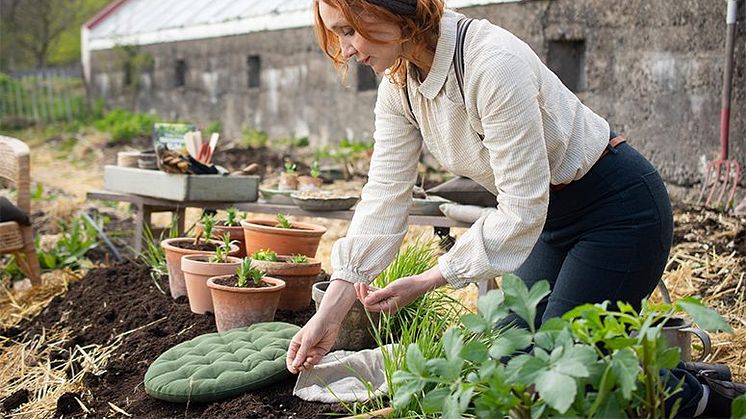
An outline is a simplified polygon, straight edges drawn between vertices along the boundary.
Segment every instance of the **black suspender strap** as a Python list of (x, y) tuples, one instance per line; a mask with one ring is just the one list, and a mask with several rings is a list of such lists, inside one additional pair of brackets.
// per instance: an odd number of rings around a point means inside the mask
[(465, 104), (465, 99), (463, 86), (464, 70), (465, 67), (464, 62), (464, 48), (465, 36), (469, 26), (473, 20), (472, 18), (464, 18), (459, 20), (457, 24), (456, 43), (454, 55), (454, 65), (455, 73), (462, 98)]

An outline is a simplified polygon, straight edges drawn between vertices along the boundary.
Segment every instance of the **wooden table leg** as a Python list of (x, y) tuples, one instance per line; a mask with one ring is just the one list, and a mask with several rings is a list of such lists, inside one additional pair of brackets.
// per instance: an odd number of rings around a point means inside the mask
[(178, 207), (172, 212), (172, 216), (176, 216), (177, 218), (177, 227), (179, 234), (179, 236), (184, 236), (185, 234), (185, 207)]
[(145, 226), (152, 231), (151, 219), (152, 211), (152, 207), (145, 204), (134, 204), (137, 208), (137, 214), (135, 222), (135, 232), (133, 240), (133, 248), (138, 255), (142, 248)]

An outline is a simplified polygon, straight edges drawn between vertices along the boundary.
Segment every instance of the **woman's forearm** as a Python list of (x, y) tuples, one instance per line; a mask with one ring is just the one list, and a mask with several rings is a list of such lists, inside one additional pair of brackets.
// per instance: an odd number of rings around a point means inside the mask
[(318, 313), (330, 321), (340, 324), (352, 306), (356, 299), (356, 294), (352, 283), (342, 280), (333, 280), (330, 284), (325, 293), (318, 310)]

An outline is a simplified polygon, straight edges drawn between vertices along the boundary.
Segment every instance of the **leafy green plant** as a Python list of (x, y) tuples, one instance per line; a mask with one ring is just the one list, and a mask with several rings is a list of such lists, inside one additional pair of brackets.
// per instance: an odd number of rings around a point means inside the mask
[(91, 267), (91, 262), (84, 256), (87, 252), (98, 246), (99, 242), (98, 234), (95, 226), (91, 225), (83, 216), (73, 218), (70, 222), (59, 221), (61, 234), (59, 239), (50, 250), (41, 249), (38, 236), (35, 241), (35, 245), (41, 268), (45, 270), (53, 270), (68, 267), (72, 269), (78, 269), (82, 267)]
[(222, 122), (218, 120), (215, 120), (210, 122), (205, 129), (203, 133), (203, 137), (205, 138), (209, 138), (209, 136), (213, 133), (220, 133), (222, 130)]
[(279, 213), (276, 216), (278, 223), (274, 226), (278, 228), (290, 229), (294, 228), (293, 224), (288, 220), (287, 215), (284, 215)]
[(252, 266), (252, 258), (244, 258), (239, 266), (236, 271), (236, 275), (238, 279), (235, 286), (244, 288), (249, 286), (249, 280), (251, 280), (254, 285), (259, 285), (266, 274), (260, 270)]
[(295, 174), (297, 169), (297, 165), (294, 163), (290, 162), (286, 162), (284, 165), (284, 167), (285, 173), (290, 174)]
[(199, 243), (202, 238), (206, 241), (211, 239), (213, 231), (215, 224), (215, 220), (212, 215), (204, 214), (201, 220), (202, 224), (202, 232), (195, 237), (195, 244)]
[(241, 141), (242, 145), (246, 147), (257, 148), (261, 148), (266, 146), (268, 142), (268, 135), (265, 131), (258, 130), (251, 128), (246, 129), (242, 130), (242, 136)]
[(231, 251), (231, 247), (235, 242), (230, 239), (230, 233), (225, 233), (222, 237), (222, 241), (218, 247), (215, 250), (214, 254), (210, 255), (209, 259), (210, 263), (226, 263), (228, 255)]
[[(165, 251), (159, 243), (163, 241), (166, 231), (162, 231), (158, 240), (156, 241), (148, 224), (144, 225), (144, 248), (138, 255), (138, 259), (150, 267), (150, 276), (159, 291), (165, 295), (166, 293), (160, 285), (160, 278), (168, 274), (166, 257), (165, 256)], [(168, 238), (175, 238), (179, 236), (178, 225), (178, 217), (175, 213), (168, 228)]]
[(276, 262), (278, 259), (276, 252), (270, 249), (261, 249), (251, 254), (251, 258), (255, 260), (266, 261)]
[(122, 109), (116, 109), (105, 116), (104, 118), (94, 122), (94, 126), (101, 131), (106, 131), (111, 133), (111, 143), (116, 144), (120, 144), (129, 142), (138, 135), (146, 136), (150, 134), (156, 121), (156, 117), (152, 115), (140, 113), (132, 113)]
[(306, 255), (296, 254), (298, 255), (293, 255), (287, 259), (286, 263), (292, 263), (299, 264), (308, 263), (308, 258)]
[[(547, 281), (538, 282), (530, 290), (514, 275), (505, 275), (502, 290), (493, 290), (478, 300), (479, 313), (462, 316), (461, 327), (450, 327), (443, 337), (442, 354), (434, 356), (424, 354), (420, 345), (411, 343), (406, 350), (406, 367), (394, 373), (394, 407), (407, 410), (414, 404), (422, 413), (457, 419), (463, 416), (490, 417), (506, 416), (531, 418), (565, 416), (596, 417), (642, 417), (661, 418), (676, 412), (664, 412), (664, 403), (677, 390), (664, 387), (659, 374), (660, 369), (673, 368), (679, 361), (679, 348), (668, 346), (661, 333), (664, 322), (675, 314), (687, 312), (702, 329), (731, 331), (729, 325), (714, 311), (692, 298), (683, 299), (673, 305), (646, 305), (641, 315), (629, 304), (617, 303), (618, 311), (608, 310), (609, 303), (579, 306), (560, 318), (547, 321), (537, 330), (533, 327), (537, 304), (550, 292)], [(493, 328), (509, 311), (514, 312), (530, 326), (529, 330), (518, 328)], [(510, 357), (506, 365), (500, 361)]]
[(228, 226), (240, 226), (241, 224), (240, 225), (241, 218), (245, 218), (245, 214), (243, 217), (239, 217), (238, 210), (234, 207), (226, 209), (226, 216), (225, 225)]
[(310, 173), (311, 177), (316, 178), (320, 177), (320, 168), (318, 160), (314, 160), (312, 164), (310, 169)]

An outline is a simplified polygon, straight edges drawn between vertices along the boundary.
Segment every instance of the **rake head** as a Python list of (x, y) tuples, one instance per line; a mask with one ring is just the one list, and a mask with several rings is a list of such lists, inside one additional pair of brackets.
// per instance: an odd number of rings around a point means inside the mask
[(734, 197), (740, 178), (740, 165), (736, 160), (723, 159), (711, 161), (707, 164), (706, 175), (700, 193), (698, 201), (701, 205), (703, 199), (706, 194), (705, 206), (723, 210), (727, 212), (734, 206)]

